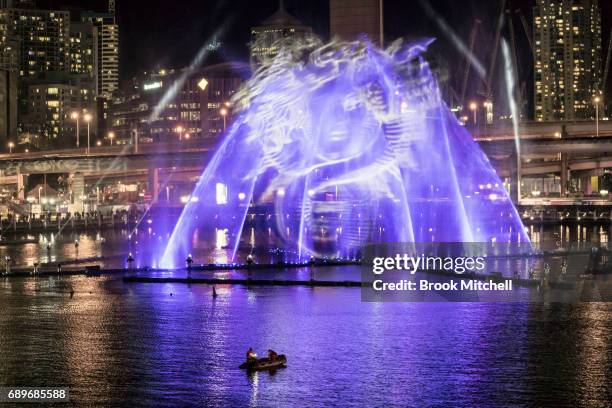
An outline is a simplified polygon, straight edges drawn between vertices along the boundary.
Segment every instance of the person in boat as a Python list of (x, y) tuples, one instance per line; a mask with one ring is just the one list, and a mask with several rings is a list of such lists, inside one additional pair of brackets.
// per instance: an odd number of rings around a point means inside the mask
[(273, 362), (277, 360), (278, 356), (278, 354), (274, 351), (271, 349), (269, 349), (268, 352), (268, 357), (269, 361)]
[(253, 350), (252, 347), (248, 347), (250, 348), (247, 351), (246, 356), (247, 362), (252, 362), (257, 360), (257, 356)]

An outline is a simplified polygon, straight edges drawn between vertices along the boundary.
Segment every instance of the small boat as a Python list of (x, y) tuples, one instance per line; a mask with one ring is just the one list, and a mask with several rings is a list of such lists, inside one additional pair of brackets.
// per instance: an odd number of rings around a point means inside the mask
[(287, 360), (285, 355), (281, 354), (273, 361), (271, 361), (267, 358), (263, 358), (241, 364), (239, 367), (241, 369), (245, 369), (248, 371), (258, 371), (273, 370), (281, 368), (285, 368)]

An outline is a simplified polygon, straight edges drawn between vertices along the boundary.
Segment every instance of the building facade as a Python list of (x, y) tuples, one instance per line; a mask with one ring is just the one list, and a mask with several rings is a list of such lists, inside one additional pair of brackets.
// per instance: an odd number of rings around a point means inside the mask
[(95, 80), (97, 90), (98, 64), (98, 29), (90, 23), (72, 22), (70, 26), (70, 73), (74, 75), (86, 75)]
[(0, 148), (7, 146), (9, 141), (15, 141), (17, 137), (18, 84), (19, 60), (19, 44), (13, 36), (9, 36), (8, 26), (9, 22), (4, 11), (1, 8), (7, 6), (7, 1), (4, 0), (4, 3), (0, 3), (0, 20)]
[(164, 70), (154, 73), (147, 73), (133, 79), (129, 89), (123, 90), (113, 99), (110, 110), (111, 126), (110, 130), (118, 143), (133, 143), (137, 134), (140, 143), (177, 141), (195, 138), (213, 139), (227, 129), (231, 120), (231, 99), (249, 73), (249, 67), (244, 64), (223, 63), (194, 70)]
[(91, 25), (96, 28), (97, 32), (96, 71), (95, 79), (96, 101), (97, 104), (95, 112), (97, 129), (102, 136), (108, 134), (110, 127), (110, 118), (109, 113), (113, 97), (119, 88), (119, 27), (116, 21), (115, 8), (115, 2), (110, 0), (108, 4), (108, 12), (83, 12), (81, 15), (81, 21)]
[(119, 28), (114, 13), (110, 11), (106, 13), (90, 12), (83, 12), (81, 16), (82, 22), (92, 24), (97, 30), (97, 95), (106, 98), (110, 98), (119, 87)]
[(8, 141), (17, 141), (18, 117), (17, 112), (18, 104), (17, 106), (18, 83), (17, 72), (9, 70), (4, 70), (0, 69), (0, 148), (6, 148)]
[(70, 20), (69, 11), (43, 10), (31, 8), (5, 8), (0, 10), (0, 37), (16, 44), (18, 51), (16, 58), (20, 77), (25, 78), (39, 77), (47, 72), (68, 72), (70, 68), (69, 43), (70, 39), (69, 34)]
[(13, 72), (19, 72), (20, 62), (19, 41), (8, 32), (8, 20), (5, 13), (0, 9), (0, 70), (5, 70)]
[(537, 121), (592, 119), (595, 115), (594, 98), (601, 93), (602, 76), (601, 59), (601, 18), (598, 0), (537, 0), (533, 15), (534, 39), (534, 110), (534, 116)]
[[(0, 10), (0, 47), (4, 50), (0, 63), (5, 72), (2, 76), (4, 83), (0, 88), (1, 97), (7, 103), (0, 103), (4, 109), (0, 116), (0, 129), (0, 138), (10, 139), (14, 143), (20, 143), (25, 140), (17, 135), (27, 133), (25, 129), (30, 127), (28, 122), (30, 104), (29, 84), (43, 80), (49, 75), (67, 75), (70, 70), (70, 14), (66, 11), (36, 9), (34, 2), (28, 1), (10, 0), (4, 2)], [(47, 124), (37, 123), (38, 128), (56, 128), (56, 122)], [(26, 136), (26, 141), (33, 139)], [(37, 133), (36, 138), (43, 136)]]
[(365, 35), (370, 41), (381, 46), (384, 42), (383, 29), (383, 4), (382, 0), (330, 0), (330, 37), (348, 41), (354, 41)]
[[(69, 107), (82, 115), (89, 113), (93, 118), (89, 130), (93, 134), (105, 133), (111, 96), (119, 87), (119, 32), (114, 13), (115, 1), (109, 0), (109, 12), (81, 12), (76, 21), (71, 21), (69, 11), (45, 10), (36, 8), (35, 2), (27, 0), (0, 0), (0, 48), (3, 52), (0, 56), (0, 72), (8, 71), (18, 74), (18, 95), (7, 95), (7, 90), (14, 88), (13, 73), (4, 75), (5, 82), (0, 88), (0, 99), (17, 96), (17, 130), (12, 126), (14, 115), (8, 108), (0, 113), (0, 129), (0, 138), (14, 137), (18, 143), (31, 143), (41, 147), (63, 146), (65, 136), (58, 133), (71, 127)], [(46, 94), (49, 98), (42, 98), (43, 86), (47, 86), (51, 93)], [(85, 123), (81, 120), (81, 132), (85, 132)], [(13, 102), (2, 106), (16, 106)], [(49, 123), (40, 123), (46, 119)]]
[[(72, 22), (70, 28), (70, 75), (67, 82), (72, 85), (78, 87), (80, 105), (77, 110), (82, 117), (86, 112), (97, 113), (98, 61), (98, 29), (92, 23)], [(98, 121), (94, 120), (90, 126), (93, 133), (98, 135)], [(86, 125), (83, 121), (79, 121), (80, 131), (82, 134)]]
[(35, 4), (34, 0), (0, 0), (0, 8), (34, 8)]
[(296, 39), (303, 38), (311, 34), (313, 30), (309, 27), (304, 25), (298, 20), (286, 12), (282, 0), (279, 8), (280, 9), (267, 19), (260, 25), (251, 29), (250, 57), (252, 66), (257, 66), (266, 60), (274, 58), (278, 53), (281, 47), (286, 44), (288, 45)]
[(60, 147), (73, 147), (76, 143), (74, 139), (76, 132), (75, 124), (69, 116), (80, 107), (79, 87), (60, 82), (55, 84), (49, 83), (32, 84), (28, 86), (28, 111), (23, 130), (29, 144), (37, 148), (45, 148), (49, 146)]

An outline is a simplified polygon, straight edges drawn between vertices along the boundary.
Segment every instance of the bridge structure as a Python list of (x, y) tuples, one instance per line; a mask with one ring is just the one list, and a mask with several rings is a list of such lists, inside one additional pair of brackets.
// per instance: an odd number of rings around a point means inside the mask
[[(508, 123), (490, 127), (468, 128), (488, 156), (499, 176), (504, 179), (524, 184), (525, 180), (553, 180), (557, 185), (551, 196), (566, 203), (582, 204), (587, 198), (592, 202), (597, 192), (589, 184), (592, 177), (600, 177), (612, 167), (612, 122), (581, 121), (577, 122), (537, 122), (521, 123), (516, 130)], [(66, 174), (73, 179), (73, 197), (82, 197), (86, 186), (102, 186), (120, 182), (145, 184), (152, 201), (158, 200), (163, 186), (174, 183), (194, 183), (215, 151), (216, 140), (193, 139), (167, 143), (92, 147), (87, 155), (85, 148), (8, 154), (0, 154), (0, 185), (16, 185), (17, 199), (22, 200), (27, 189), (29, 176), (44, 174)], [(520, 202), (546, 203), (546, 197), (533, 197), (528, 190), (521, 195)], [(611, 197), (600, 195), (595, 200), (612, 205)], [(570, 188), (572, 184), (581, 181), (582, 192)], [(520, 147), (517, 157), (517, 143)]]
[[(500, 177), (521, 180), (521, 185), (526, 188), (522, 191), (520, 203), (548, 204), (558, 202), (580, 204), (595, 202), (599, 204), (609, 201), (609, 197), (600, 187), (599, 179), (612, 168), (612, 123), (608, 121), (578, 121), (576, 122), (532, 122), (519, 125), (516, 130), (511, 126), (502, 126), (473, 130), (475, 137), (494, 165)], [(546, 183), (548, 192), (538, 186), (539, 180), (542, 187)], [(517, 157), (517, 145), (519, 153)]]
[(162, 185), (174, 182), (185, 183), (198, 177), (214, 151), (215, 143), (211, 141), (191, 141), (171, 144), (165, 143), (134, 146), (130, 145), (97, 147), (92, 147), (87, 155), (86, 149), (69, 149), (0, 155), (0, 185), (16, 185), (18, 200), (24, 200), (29, 177), (39, 175), (66, 175), (72, 179), (72, 196), (78, 198), (85, 194), (86, 186), (101, 187), (118, 183), (146, 183), (152, 200), (158, 199)]

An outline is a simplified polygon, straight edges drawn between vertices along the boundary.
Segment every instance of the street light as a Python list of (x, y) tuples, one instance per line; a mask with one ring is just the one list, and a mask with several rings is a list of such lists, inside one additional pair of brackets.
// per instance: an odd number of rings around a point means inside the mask
[(12, 142), (12, 141), (8, 143), (9, 151), (10, 155), (12, 153), (12, 149), (15, 147), (14, 142)]
[(179, 134), (179, 141), (182, 141), (182, 134), (184, 130), (184, 128), (180, 125), (176, 127), (176, 132), (180, 133)]
[(112, 146), (113, 145), (113, 141), (115, 137), (115, 133), (111, 131), (111, 132), (108, 133), (108, 137), (110, 141), (110, 145)]
[(598, 124), (599, 118), (598, 109), (600, 101), (600, 97), (599, 96), (595, 96), (594, 98), (596, 114), (596, 136), (599, 136), (599, 122)]
[(477, 106), (476, 102), (471, 102), (469, 106), (469, 108), (473, 113), (473, 121), (474, 125), (476, 125), (477, 119)]
[(87, 113), (84, 115), (84, 119), (87, 124), (87, 147), (86, 154), (89, 155), (90, 153), (90, 123), (92, 119), (92, 118), (91, 114)]
[(75, 111), (76, 112), (72, 112), (71, 117), (74, 120), (76, 120), (76, 145), (78, 149), (80, 145), (80, 139), (79, 134), (80, 130), (79, 121), (79, 113)]
[(223, 108), (221, 108), (219, 112), (222, 117), (223, 117), (223, 124), (224, 128), (223, 129), (225, 133), (226, 129), (226, 123), (228, 111), (224, 106)]

